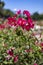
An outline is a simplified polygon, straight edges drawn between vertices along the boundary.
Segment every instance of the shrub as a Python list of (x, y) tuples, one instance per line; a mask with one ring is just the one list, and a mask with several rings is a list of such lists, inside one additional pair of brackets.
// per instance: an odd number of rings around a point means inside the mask
[[(0, 65), (39, 65), (43, 63), (43, 43), (39, 44), (38, 40), (34, 37), (36, 36), (33, 36), (33, 32), (32, 32), (31, 28), (35, 27), (34, 26), (33, 22), (30, 16), (30, 13), (27, 11), (23, 11), (23, 16), (24, 14), (26, 18), (20, 17), (19, 16), (21, 15), (21, 11), (17, 11), (17, 14), (13, 15), (15, 16), (11, 18), (12, 17), (8, 18), (8, 22), (5, 24), (7, 25), (3, 24), (1, 24), (0, 29)], [(4, 27), (2, 26), (4, 25)]]

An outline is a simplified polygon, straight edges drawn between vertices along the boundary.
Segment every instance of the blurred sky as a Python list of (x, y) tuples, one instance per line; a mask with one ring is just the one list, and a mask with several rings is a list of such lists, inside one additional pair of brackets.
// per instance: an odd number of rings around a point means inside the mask
[(3, 0), (5, 3), (5, 8), (12, 10), (12, 11), (17, 10), (23, 10), (21, 11), (25, 10), (29, 10), (31, 14), (32, 13), (36, 12), (43, 13), (43, 0)]

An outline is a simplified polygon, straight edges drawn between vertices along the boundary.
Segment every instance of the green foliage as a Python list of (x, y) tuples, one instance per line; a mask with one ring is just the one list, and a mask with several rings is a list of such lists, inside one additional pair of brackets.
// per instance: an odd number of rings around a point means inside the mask
[(3, 1), (1, 2), (0, 3), (0, 8), (3, 8), (5, 4)]
[(6, 18), (10, 16), (13, 16), (14, 14), (11, 10), (7, 9), (5, 9), (3, 8), (5, 4), (2, 0), (0, 3), (0, 17), (5, 17)]
[(14, 14), (11, 10), (7, 9), (6, 8), (3, 12), (3, 14), (5, 17), (5, 18), (13, 16)]
[(32, 15), (32, 19), (35, 20), (43, 20), (43, 14), (38, 14), (40, 13), (36, 12)]
[(34, 13), (32, 18), (35, 20), (38, 20), (39, 18), (39, 14), (36, 12)]
[[(24, 31), (20, 28), (18, 28), (15, 30), (12, 28), (8, 29), (6, 29), (0, 30), (0, 65), (33, 65), (35, 62), (39, 65), (42, 63), (43, 63), (42, 60), (43, 62), (43, 53), (41, 52), (40, 51), (41, 47), (40, 46), (36, 46), (35, 43), (36, 40), (34, 36), (32, 36), (32, 32), (30, 30), (29, 32), (25, 30)], [(10, 56), (8, 53), (7, 55), (7, 50), (12, 49), (10, 48), (14, 48), (13, 52), (15, 57), (17, 54), (18, 56), (18, 61), (16, 63), (13, 61), (13, 57), (11, 56), (11, 58), (7, 60), (6, 57), (9, 55)], [(26, 51), (26, 50), (31, 50), (27, 52)]]

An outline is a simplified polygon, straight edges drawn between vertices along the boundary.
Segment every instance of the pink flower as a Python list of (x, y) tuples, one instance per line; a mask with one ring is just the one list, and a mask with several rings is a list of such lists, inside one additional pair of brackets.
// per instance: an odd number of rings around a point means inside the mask
[(36, 63), (34, 63), (34, 65), (39, 65)]
[(13, 50), (9, 49), (11, 50), (7, 50), (7, 53), (11, 56), (13, 56)]
[(24, 19), (22, 19), (21, 26), (26, 25), (26, 20)]
[(29, 51), (29, 49), (25, 50), (26, 53), (30, 52)]
[(5, 27), (5, 25), (4, 24), (0, 24), (0, 29), (4, 29)]
[(32, 29), (34, 26), (34, 24), (31, 18), (29, 18), (28, 21), (28, 23)]
[(23, 30), (26, 24), (26, 20), (22, 18), (19, 18), (17, 22), (17, 24), (23, 28)]
[(21, 26), (22, 20), (22, 18), (18, 18), (17, 24)]
[(13, 19), (14, 18), (10, 17), (9, 16), (8, 21), (12, 21)]
[(14, 59), (15, 64), (18, 60), (18, 56), (15, 56)]
[(21, 10), (17, 11), (17, 15), (16, 13), (13, 17), (9, 17), (8, 20), (8, 25), (12, 27), (17, 26), (21, 26), (22, 28), (27, 30), (27, 31), (34, 27), (34, 24), (30, 16), (30, 13), (26, 10), (23, 11), (23, 14), (27, 16), (28, 20), (25, 19), (21, 17), (22, 18), (18, 18), (18, 15), (21, 14)]
[(25, 28), (28, 32), (30, 29), (29, 25), (26, 25)]
[(30, 17), (30, 15), (29, 11), (25, 10), (24, 9), (23, 14), (26, 14), (27, 17)]
[(20, 13), (21, 15), (21, 10), (17, 11), (18, 16)]
[(8, 24), (11, 26), (16, 26), (17, 25), (17, 21), (13, 18), (8, 18)]
[(41, 45), (42, 46), (43, 46), (43, 42), (39, 44)]

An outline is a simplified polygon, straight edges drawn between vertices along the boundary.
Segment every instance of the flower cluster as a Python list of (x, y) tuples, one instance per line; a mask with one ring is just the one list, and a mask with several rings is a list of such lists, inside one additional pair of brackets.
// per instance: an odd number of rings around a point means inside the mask
[[(8, 18), (8, 23), (10, 26), (21, 26), (23, 29), (29, 30), (34, 27), (34, 24), (30, 16), (30, 13), (28, 11), (25, 10), (23, 11), (23, 16), (21, 17), (21, 10), (17, 11), (17, 13), (13, 17), (10, 17)], [(23, 18), (23, 16), (26, 18)], [(25, 17), (26, 16), (26, 17)]]
[(18, 11), (17, 11), (15, 15), (13, 17), (9, 17), (6, 23), (5, 21), (3, 24), (0, 24), (0, 65), (43, 65), (43, 41), (40, 41), (39, 43), (39, 41), (36, 37), (32, 30), (29, 30), (34, 27), (34, 24), (30, 16), (30, 13), (26, 10), (24, 10), (22, 14), (21, 10)]

